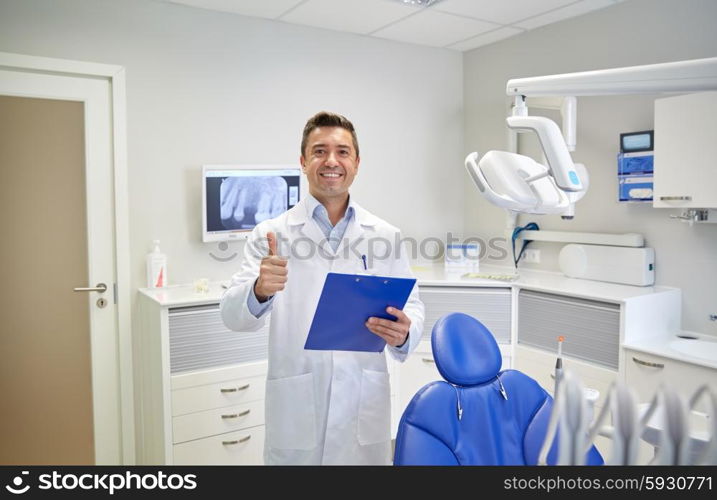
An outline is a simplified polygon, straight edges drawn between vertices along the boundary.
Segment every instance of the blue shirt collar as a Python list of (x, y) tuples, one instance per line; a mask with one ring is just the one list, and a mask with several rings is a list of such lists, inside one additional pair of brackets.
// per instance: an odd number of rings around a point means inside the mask
[[(314, 218), (319, 218), (327, 221), (329, 220), (327, 211), (323, 204), (310, 194), (308, 192), (305, 201), (306, 199), (307, 214)], [(355, 211), (355, 205), (350, 195), (347, 209), (342, 219), (350, 220)]]

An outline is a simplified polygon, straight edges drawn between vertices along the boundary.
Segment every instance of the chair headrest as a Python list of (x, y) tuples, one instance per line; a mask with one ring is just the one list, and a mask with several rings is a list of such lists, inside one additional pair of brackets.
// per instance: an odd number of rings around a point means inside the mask
[(489, 330), (478, 320), (468, 315), (461, 313), (451, 313), (440, 318), (433, 327), (431, 340), (433, 353), (437, 368), (445, 380), (453, 384), (463, 386), (471, 386), (486, 382), (496, 377), (502, 365), (502, 357), (497, 342)]

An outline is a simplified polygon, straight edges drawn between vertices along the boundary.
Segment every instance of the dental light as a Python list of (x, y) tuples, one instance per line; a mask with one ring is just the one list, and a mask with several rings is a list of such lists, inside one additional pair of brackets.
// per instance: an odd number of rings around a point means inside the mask
[[(666, 92), (693, 92), (717, 89), (717, 57), (695, 60), (509, 80), (506, 89), (507, 96), (516, 96), (512, 114), (506, 120), (509, 128), (518, 131), (531, 131), (536, 133), (545, 156), (547, 166), (521, 154), (499, 151), (489, 151), (479, 159), (478, 153), (471, 153), (464, 159), (467, 170), (481, 193), (488, 201), (513, 213), (558, 214), (570, 220), (574, 214), (574, 204), (583, 197), (589, 187), (589, 177), (585, 166), (574, 163), (569, 152), (575, 145), (575, 96), (632, 94)], [(528, 116), (525, 98), (539, 96), (567, 96), (563, 108), (564, 133), (562, 133), (556, 123), (546, 117)]]

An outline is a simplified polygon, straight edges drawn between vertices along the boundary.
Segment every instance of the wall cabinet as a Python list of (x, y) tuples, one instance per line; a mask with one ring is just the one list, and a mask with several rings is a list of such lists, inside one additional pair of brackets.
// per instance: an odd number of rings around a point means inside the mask
[(717, 92), (702, 92), (702, 93), (663, 98), (655, 100), (654, 133), (655, 137), (654, 162), (654, 185), (653, 206), (665, 208), (717, 208), (717, 192), (714, 188), (717, 184), (717, 146), (714, 139), (717, 135)]

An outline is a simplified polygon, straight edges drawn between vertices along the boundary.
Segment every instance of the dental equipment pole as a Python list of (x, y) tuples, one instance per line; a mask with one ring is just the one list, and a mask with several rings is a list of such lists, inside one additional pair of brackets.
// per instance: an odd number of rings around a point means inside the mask
[(663, 387), (658, 391), (662, 397), (662, 411), (664, 427), (661, 434), (661, 439), (653, 460), (649, 465), (685, 465), (689, 463), (689, 436), (687, 416), (687, 408), (685, 402), (680, 395), (672, 390)]
[[(588, 433), (585, 451), (587, 451), (590, 445), (598, 435), (609, 437), (612, 441), (612, 457), (606, 462), (610, 465), (637, 465), (640, 438), (644, 430), (646, 419), (639, 420), (634, 396), (628, 388), (621, 384), (613, 383), (609, 389), (603, 406), (599, 414), (592, 424)], [(655, 397), (648, 413), (647, 418), (651, 416), (660, 401)], [(608, 418), (612, 416), (613, 426), (604, 426)]]
[(584, 388), (580, 380), (569, 371), (565, 371), (560, 384), (561, 398), (562, 402), (559, 404), (561, 411), (559, 420), (560, 438), (558, 445), (558, 465), (585, 465), (587, 451), (589, 447), (586, 442), (587, 432), (589, 426), (588, 417), (589, 413)]
[(557, 391), (557, 386), (559, 379), (559, 377), (562, 372), (562, 344), (566, 338), (563, 336), (558, 336), (557, 341), (558, 339), (558, 347), (556, 363), (555, 370), (555, 375), (556, 389)]
[[(701, 454), (696, 457), (693, 465), (717, 465), (717, 395), (705, 384), (700, 387), (690, 399), (689, 404), (689, 411), (693, 411), (701, 397), (704, 396), (708, 398), (707, 404), (712, 414), (707, 417), (711, 417), (710, 434), (710, 440)], [(697, 445), (693, 442), (692, 447)], [(692, 455), (696, 454), (690, 450)]]
[(547, 456), (553, 442), (558, 426), (561, 412), (560, 405), (563, 397), (560, 393), (560, 382), (563, 377), (562, 354), (562, 343), (564, 339), (563, 335), (558, 337), (558, 348), (554, 376), (553, 405), (550, 417), (546, 431), (546, 435), (538, 457), (537, 465), (547, 465)]

